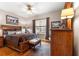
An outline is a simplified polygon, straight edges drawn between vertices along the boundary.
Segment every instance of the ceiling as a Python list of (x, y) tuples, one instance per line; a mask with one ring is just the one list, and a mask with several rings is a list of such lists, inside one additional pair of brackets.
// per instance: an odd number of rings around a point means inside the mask
[(33, 14), (28, 14), (27, 9), (26, 11), (26, 6), (24, 6), (28, 4), (28, 2), (0, 2), (0, 9), (6, 11), (6, 12), (10, 12), (15, 14), (19, 16), (27, 18), (28, 17), (37, 15), (50, 12), (52, 11), (61, 10), (64, 6), (64, 2), (30, 2), (30, 3), (33, 7)]

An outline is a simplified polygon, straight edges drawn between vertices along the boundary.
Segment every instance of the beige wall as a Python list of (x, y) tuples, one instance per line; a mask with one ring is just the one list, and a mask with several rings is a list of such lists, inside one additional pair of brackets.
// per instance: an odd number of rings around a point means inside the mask
[[(53, 12), (45, 13), (45, 14), (38, 15), (33, 17), (27, 18), (27, 20), (30, 20), (32, 25), (32, 20), (42, 19), (42, 18), (47, 18), (47, 17), (50, 17), (50, 23), (51, 21), (57, 21), (57, 20), (61, 20), (60, 16), (61, 17), (61, 10), (58, 11), (53, 11)], [(50, 24), (50, 25), (52, 25)], [(51, 27), (51, 26), (50, 27)]]
[(50, 20), (55, 21), (53, 20), (57, 21), (55, 20), (60, 20), (61, 12), (61, 10), (57, 11), (54, 11), (46, 13), (39, 15), (35, 15), (37, 16), (27, 18), (27, 19), (32, 20), (33, 20), (36, 19), (34, 20), (45, 18), (50, 17)]
[(79, 9), (78, 5), (79, 7), (79, 2), (74, 2), (75, 15), (73, 26), (74, 32), (74, 48), (75, 52), (74, 50), (76, 56), (77, 54), (79, 57)]
[(79, 17), (77, 18), (75, 18), (74, 21), (74, 47), (75, 51), (74, 51), (76, 55), (79, 55)]
[(23, 24), (29, 24), (29, 20), (26, 19), (22, 17), (12, 13), (1, 10), (0, 11), (0, 24), (6, 24), (6, 15), (8, 15), (19, 18), (19, 22)]
[(73, 27), (74, 25), (74, 42), (75, 54), (78, 55), (79, 55), (79, 9), (78, 7), (75, 11), (75, 17)]
[[(61, 14), (61, 10), (57, 11), (55, 11), (43, 14), (30, 17), (26, 18), (24, 18), (15, 14), (1, 10), (0, 11), (0, 24), (6, 24), (6, 15), (9, 15), (19, 18), (20, 25), (22, 23), (23, 24), (27, 24), (26, 27), (30, 27), (32, 30), (32, 20), (33, 20), (36, 19), (34, 20), (45, 18), (50, 17), (50, 22), (53, 21), (62, 20), (60, 18)], [(49, 24), (51, 25), (51, 23)], [(50, 27), (51, 27), (52, 26), (50, 26)]]
[(52, 21), (56, 20), (54, 21), (59, 20), (60, 20), (60, 18), (61, 10), (57, 11), (55, 11), (43, 14), (34, 16), (28, 18), (24, 18), (12, 13), (1, 10), (0, 11), (0, 24), (6, 24), (6, 15), (9, 15), (19, 18), (19, 22), (23, 24), (27, 24), (30, 25), (28, 24), (32, 25), (32, 20), (36, 19), (47, 18), (45, 17), (50, 17), (51, 22)]

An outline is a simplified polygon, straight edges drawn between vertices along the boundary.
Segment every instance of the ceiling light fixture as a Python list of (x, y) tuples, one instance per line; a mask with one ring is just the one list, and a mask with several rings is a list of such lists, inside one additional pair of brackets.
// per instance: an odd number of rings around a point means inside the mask
[(32, 5), (28, 4), (27, 6), (27, 10), (28, 14), (32, 14)]

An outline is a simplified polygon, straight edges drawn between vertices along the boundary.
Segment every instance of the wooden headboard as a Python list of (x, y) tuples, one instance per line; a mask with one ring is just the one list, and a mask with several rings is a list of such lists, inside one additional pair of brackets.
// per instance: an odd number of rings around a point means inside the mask
[(1, 25), (1, 27), (2, 29), (8, 31), (6, 30), (11, 31), (16, 31), (21, 30), (21, 26), (17, 26), (9, 25)]

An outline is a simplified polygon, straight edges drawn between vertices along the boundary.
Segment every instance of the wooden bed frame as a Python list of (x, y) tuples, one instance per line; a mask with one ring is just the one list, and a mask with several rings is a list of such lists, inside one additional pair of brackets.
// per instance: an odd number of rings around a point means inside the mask
[[(8, 38), (7, 41), (5, 36), (4, 42), (5, 40), (5, 45), (8, 45), (6, 46), (20, 52), (23, 52), (27, 50), (31, 47), (35, 47), (36, 45), (40, 43), (41, 46), (41, 40), (40, 40), (34, 44), (29, 43), (29, 39), (25, 40), (27, 38), (23, 37), (23, 35), (22, 34), (18, 34), (17, 36), (17, 34), (13, 37), (17, 38), (14, 40), (20, 40), (17, 42), (19, 42), (17, 47), (15, 47), (15, 43), (13, 43), (12, 38)], [(1, 25), (1, 27), (3, 30), (4, 31), (20, 31), (21, 30), (21, 26), (17, 26), (5, 25)]]

